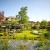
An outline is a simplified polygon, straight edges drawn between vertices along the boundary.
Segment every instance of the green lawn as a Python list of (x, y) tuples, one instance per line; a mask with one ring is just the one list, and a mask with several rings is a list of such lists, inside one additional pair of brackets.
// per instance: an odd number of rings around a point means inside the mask
[(24, 38), (25, 37), (29, 39), (31, 38), (35, 38), (39, 36), (37, 35), (36, 35), (29, 33), (32, 31), (29, 30), (27, 30), (22, 33), (15, 33), (14, 36), (15, 38), (19, 37), (17, 38)]
[[(11, 39), (14, 37), (14, 38), (19, 39), (25, 39), (23, 38), (30, 39), (40, 37), (37, 35), (31, 34), (31, 31), (29, 30), (25, 30), (27, 31), (23, 31), (22, 33), (15, 33), (11, 36), (6, 36), (6, 37), (6, 38)], [(4, 32), (2, 33), (0, 33), (0, 35), (3, 35), (2, 38), (4, 38), (5, 36), (4, 36)], [(11, 34), (11, 33), (10, 32), (10, 34)]]
[(0, 32), (0, 35), (4, 35), (4, 32)]
[[(33, 34), (31, 34), (31, 30), (26, 30), (21, 33), (14, 33), (13, 36), (6, 36), (8, 39), (12, 39), (13, 37), (17, 39), (21, 39), (26, 38), (27, 39), (36, 38), (40, 36)], [(47, 30), (46, 29), (42, 30), (40, 28), (39, 32), (42, 32), (43, 30), (43, 33), (47, 33)], [(1, 32), (0, 35), (3, 35), (2, 38), (4, 38), (4, 33), (5, 32)], [(11, 33), (10, 32), (10, 34), (11, 34)]]

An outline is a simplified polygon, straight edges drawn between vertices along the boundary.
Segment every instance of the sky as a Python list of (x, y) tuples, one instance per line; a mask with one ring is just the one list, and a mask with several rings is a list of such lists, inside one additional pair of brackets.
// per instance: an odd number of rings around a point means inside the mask
[(50, 0), (0, 0), (0, 11), (4, 11), (6, 17), (13, 16), (17, 15), (20, 10), (21, 7), (23, 7), (27, 6), (28, 7), (27, 14), (29, 18), (30, 21), (40, 21), (45, 20), (49, 21), (50, 19)]

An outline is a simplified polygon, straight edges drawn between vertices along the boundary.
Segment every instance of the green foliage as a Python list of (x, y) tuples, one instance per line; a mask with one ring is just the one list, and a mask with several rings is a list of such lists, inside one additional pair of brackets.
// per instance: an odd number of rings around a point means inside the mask
[(47, 33), (44, 33), (45, 38), (50, 39), (50, 31), (47, 31)]
[(27, 7), (22, 7), (20, 11), (19, 12), (20, 19), (19, 23), (24, 24), (26, 26), (28, 26), (28, 20), (27, 11)]
[(40, 47), (45, 45), (45, 41), (44, 36), (40, 36), (40, 40), (39, 40), (37, 45)]
[(26, 30), (24, 31), (19, 33), (15, 33), (14, 36), (16, 39), (18, 36), (18, 39), (22, 39), (26, 38), (27, 39), (31, 39), (39, 37), (38, 35), (31, 34), (31, 31), (30, 30)]
[(46, 20), (42, 20), (44, 21), (41, 21), (40, 26), (40, 28), (45, 29), (48, 23)]
[(32, 29), (37, 29), (37, 26), (32, 26)]
[(47, 26), (47, 30), (50, 31), (50, 25), (48, 28)]
[(43, 46), (43, 45), (41, 41), (39, 41), (38, 44), (39, 48), (41, 46)]

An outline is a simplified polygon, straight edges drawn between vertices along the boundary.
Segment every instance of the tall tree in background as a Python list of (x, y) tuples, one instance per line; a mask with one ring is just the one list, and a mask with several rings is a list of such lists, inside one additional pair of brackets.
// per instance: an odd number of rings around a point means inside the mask
[(40, 26), (42, 29), (45, 29), (48, 23), (46, 20), (42, 20), (44, 21), (41, 21)]
[(18, 11), (20, 18), (20, 22), (19, 20), (20, 23), (25, 25), (26, 27), (28, 24), (28, 20), (27, 11), (27, 7), (22, 7), (19, 12)]

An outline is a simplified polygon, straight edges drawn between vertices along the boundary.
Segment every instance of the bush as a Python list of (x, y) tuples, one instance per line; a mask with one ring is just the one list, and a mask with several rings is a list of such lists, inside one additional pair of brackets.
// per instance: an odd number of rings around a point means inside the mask
[(42, 42), (40, 40), (37, 45), (39, 46), (37, 47), (43, 46)]
[(47, 30), (50, 31), (50, 27), (47, 27)]
[(46, 32), (48, 33), (44, 33), (44, 36), (48, 38), (50, 37), (50, 32)]
[(37, 29), (37, 26), (32, 26), (32, 29)]
[(20, 33), (22, 31), (19, 29), (17, 29), (17, 33)]

